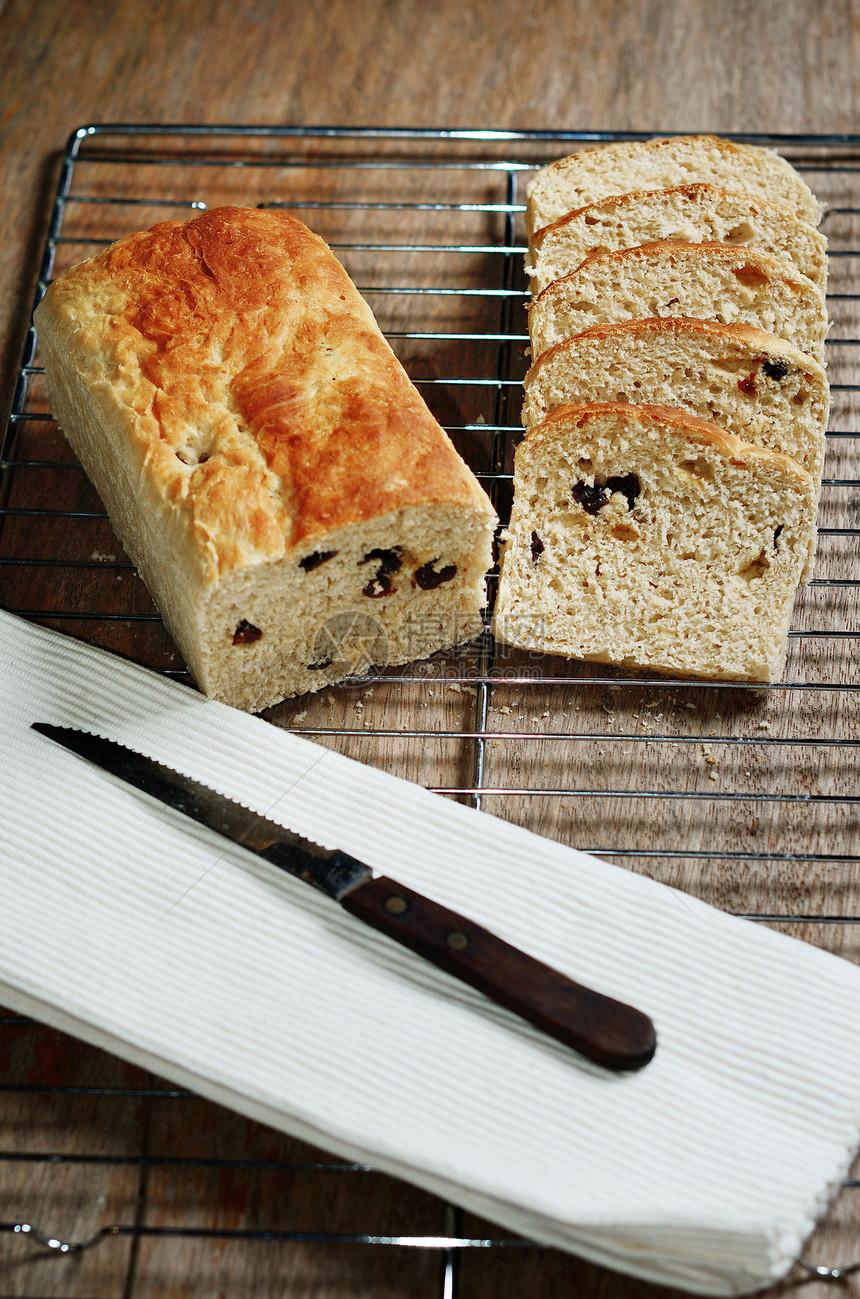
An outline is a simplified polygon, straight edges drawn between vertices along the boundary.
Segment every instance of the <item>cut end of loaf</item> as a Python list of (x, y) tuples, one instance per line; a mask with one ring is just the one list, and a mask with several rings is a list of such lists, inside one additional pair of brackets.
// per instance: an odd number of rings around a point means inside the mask
[(247, 711), (260, 711), (285, 698), (322, 689), (345, 679), (366, 675), (371, 668), (407, 663), (471, 640), (483, 630), (484, 578), (490, 562), (494, 519), (485, 512), (465, 513), (458, 508), (426, 507), (403, 511), (305, 543), (280, 560), (216, 586), (204, 611), (199, 644), (187, 646), (193, 672), (204, 693)]

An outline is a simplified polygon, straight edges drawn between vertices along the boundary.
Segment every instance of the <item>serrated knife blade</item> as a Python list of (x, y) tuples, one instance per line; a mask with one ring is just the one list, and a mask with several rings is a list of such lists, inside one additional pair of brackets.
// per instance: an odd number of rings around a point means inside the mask
[(324, 848), (186, 776), (123, 745), (82, 730), (35, 721), (32, 729), (122, 780), (325, 893), (354, 916), (506, 1007), (556, 1040), (610, 1070), (637, 1070), (651, 1061), (657, 1045), (653, 1022), (642, 1011), (578, 984), (467, 918), (384, 876), (374, 877), (369, 866), (344, 852)]

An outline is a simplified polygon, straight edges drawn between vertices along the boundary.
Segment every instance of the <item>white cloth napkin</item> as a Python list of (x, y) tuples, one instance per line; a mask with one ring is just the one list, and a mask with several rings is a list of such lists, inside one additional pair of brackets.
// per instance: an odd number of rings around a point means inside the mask
[[(678, 892), (359, 764), (120, 659), (0, 612), (0, 777), (3, 849), (0, 864), (0, 1000), (261, 1121), (422, 1186), (513, 1230), (636, 1275), (704, 1294), (736, 1294), (767, 1286), (785, 1273), (842, 1178), (860, 1138), (860, 969), (816, 949), (731, 917)], [(338, 847), (473, 918), (571, 976), (649, 1012), (660, 1034), (656, 1059), (638, 1074), (614, 1075), (597, 1068), (353, 919), (326, 898), (114, 780), (29, 729), (34, 719), (92, 729), (165, 761), (318, 841)]]

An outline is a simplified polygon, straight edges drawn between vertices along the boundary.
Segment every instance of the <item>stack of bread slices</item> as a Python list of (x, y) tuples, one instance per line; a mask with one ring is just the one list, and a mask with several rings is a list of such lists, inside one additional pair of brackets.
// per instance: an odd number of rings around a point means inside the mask
[(824, 365), (827, 257), (821, 206), (795, 168), (773, 151), (707, 136), (688, 136), (594, 147), (543, 168), (529, 187), (527, 271), (534, 291), (529, 311), (532, 363), (525, 380), (524, 439), (516, 453), (512, 518), (505, 533), (493, 630), (500, 640), (524, 648), (635, 669), (722, 680), (772, 682), (784, 673), (789, 623), (797, 587), (811, 576), (830, 397)]

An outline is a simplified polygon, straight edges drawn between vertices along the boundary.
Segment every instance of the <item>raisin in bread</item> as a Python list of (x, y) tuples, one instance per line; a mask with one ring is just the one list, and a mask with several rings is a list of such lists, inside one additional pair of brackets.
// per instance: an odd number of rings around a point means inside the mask
[(287, 696), (313, 690), (371, 664), (403, 663), (470, 638), (481, 630), (481, 607), (496, 518), (487, 497), (421, 399), (384, 339), (368, 306), (324, 242), (288, 213), (224, 207), (131, 236), (55, 280), (35, 314), (53, 408), (200, 687), (206, 693), (243, 709), (260, 710)]
[(554, 280), (576, 269), (588, 257), (660, 240), (719, 243), (760, 249), (791, 262), (825, 292), (827, 280), (827, 239), (810, 222), (797, 218), (790, 209), (762, 198), (728, 191), (703, 182), (660, 190), (631, 192), (607, 198), (574, 211), (536, 233), (530, 240), (525, 267), (535, 294)]
[(639, 141), (625, 141), (590, 148), (556, 161), (539, 171), (528, 185), (526, 223), (529, 235), (572, 211), (606, 197), (644, 189), (668, 188), (696, 182), (707, 182), (725, 189), (783, 203), (802, 219), (816, 226), (821, 218), (823, 208), (796, 170), (775, 151), (707, 135), (690, 135)]
[(642, 318), (683, 317), (753, 325), (790, 342), (822, 363), (829, 318), (823, 292), (789, 263), (756, 250), (709, 243), (690, 244), (664, 241), (591, 257), (575, 271), (545, 288), (531, 305), (528, 318), (533, 357), (566, 338), (597, 325)]
[(523, 422), (527, 428), (543, 421), (555, 408), (568, 403), (625, 402), (674, 406), (712, 422), (751, 443), (790, 455), (820, 483), (829, 410), (829, 388), (823, 367), (790, 344), (752, 326), (669, 318), (638, 320), (591, 328), (547, 350), (533, 365), (526, 376)]
[(780, 679), (786, 658), (787, 634), (797, 583), (808, 557), (810, 521), (815, 509), (813, 479), (788, 456), (747, 444), (709, 423), (675, 410), (617, 403), (564, 406), (529, 433), (516, 452), (513, 512), (503, 540), (499, 589), (492, 626), (499, 640), (523, 648), (629, 668), (721, 680), (771, 682)]

